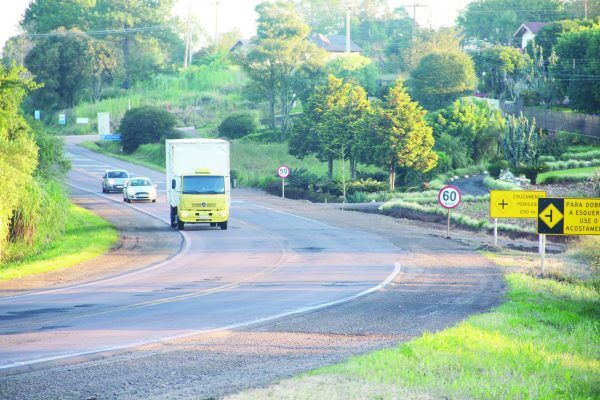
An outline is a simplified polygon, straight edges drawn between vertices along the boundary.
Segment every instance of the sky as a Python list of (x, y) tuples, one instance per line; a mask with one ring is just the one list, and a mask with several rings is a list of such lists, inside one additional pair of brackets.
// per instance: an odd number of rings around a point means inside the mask
[[(188, 11), (188, 6), (191, 2), (191, 11), (200, 21), (205, 31), (212, 37), (215, 32), (215, 25), (220, 33), (229, 31), (236, 27), (240, 29), (245, 38), (254, 35), (256, 14), (253, 9), (261, 0), (219, 0), (218, 12), (215, 16), (216, 0), (178, 0), (174, 9), (175, 15), (186, 16)], [(416, 10), (416, 18), (419, 24), (426, 26), (436, 27), (453, 25), (459, 10), (465, 7), (471, 0), (415, 0), (420, 5)], [(2, 11), (0, 15), (0, 49), (4, 46), (5, 41), (19, 32), (18, 25), (23, 14), (31, 0), (0, 0)], [(413, 5), (413, 0), (387, 0), (392, 9), (402, 5)], [(214, 23), (217, 18), (218, 24)]]

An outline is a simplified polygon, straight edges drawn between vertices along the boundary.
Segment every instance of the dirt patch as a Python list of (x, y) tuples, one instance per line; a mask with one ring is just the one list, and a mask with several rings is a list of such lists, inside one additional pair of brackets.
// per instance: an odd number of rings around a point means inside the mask
[(8, 281), (0, 282), (0, 296), (10, 296), (20, 294), (39, 289), (52, 289), (95, 280), (125, 272), (143, 268), (166, 259), (178, 252), (182, 242), (182, 238), (180, 234), (174, 231), (164, 223), (152, 218), (140, 218), (141, 213), (132, 208), (95, 196), (81, 192), (73, 191), (72, 202), (89, 210), (111, 222), (119, 230), (120, 236), (119, 241), (107, 254), (66, 269), (57, 270), (47, 273)]

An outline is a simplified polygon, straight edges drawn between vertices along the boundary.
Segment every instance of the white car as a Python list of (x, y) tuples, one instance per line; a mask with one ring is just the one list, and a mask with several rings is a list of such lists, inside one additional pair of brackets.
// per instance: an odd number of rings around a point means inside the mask
[(143, 201), (141, 200), (156, 202), (157, 192), (156, 187), (149, 178), (145, 177), (136, 177), (128, 180), (125, 185), (123, 189), (123, 201), (126, 202), (131, 203), (132, 200), (136, 200)]

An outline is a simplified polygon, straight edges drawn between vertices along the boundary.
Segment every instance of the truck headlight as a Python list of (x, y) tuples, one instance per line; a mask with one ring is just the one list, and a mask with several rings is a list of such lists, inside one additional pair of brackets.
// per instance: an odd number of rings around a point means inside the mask
[(221, 217), (223, 217), (227, 216), (227, 212), (225, 211), (221, 211), (220, 214)]
[(191, 213), (190, 215), (190, 212), (186, 211), (182, 211), (181, 214), (181, 216), (185, 218), (190, 217)]

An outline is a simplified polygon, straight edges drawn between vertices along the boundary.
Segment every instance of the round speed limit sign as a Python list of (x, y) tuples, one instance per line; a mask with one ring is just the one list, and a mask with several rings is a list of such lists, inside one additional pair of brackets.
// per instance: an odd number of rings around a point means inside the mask
[(461, 201), (461, 193), (459, 189), (454, 186), (449, 185), (443, 187), (438, 194), (438, 201), (441, 206), (445, 208), (450, 209), (457, 207)]
[(277, 175), (281, 178), (285, 178), (289, 177), (290, 173), (290, 169), (288, 166), (284, 165), (280, 166), (279, 166), (277, 170)]

